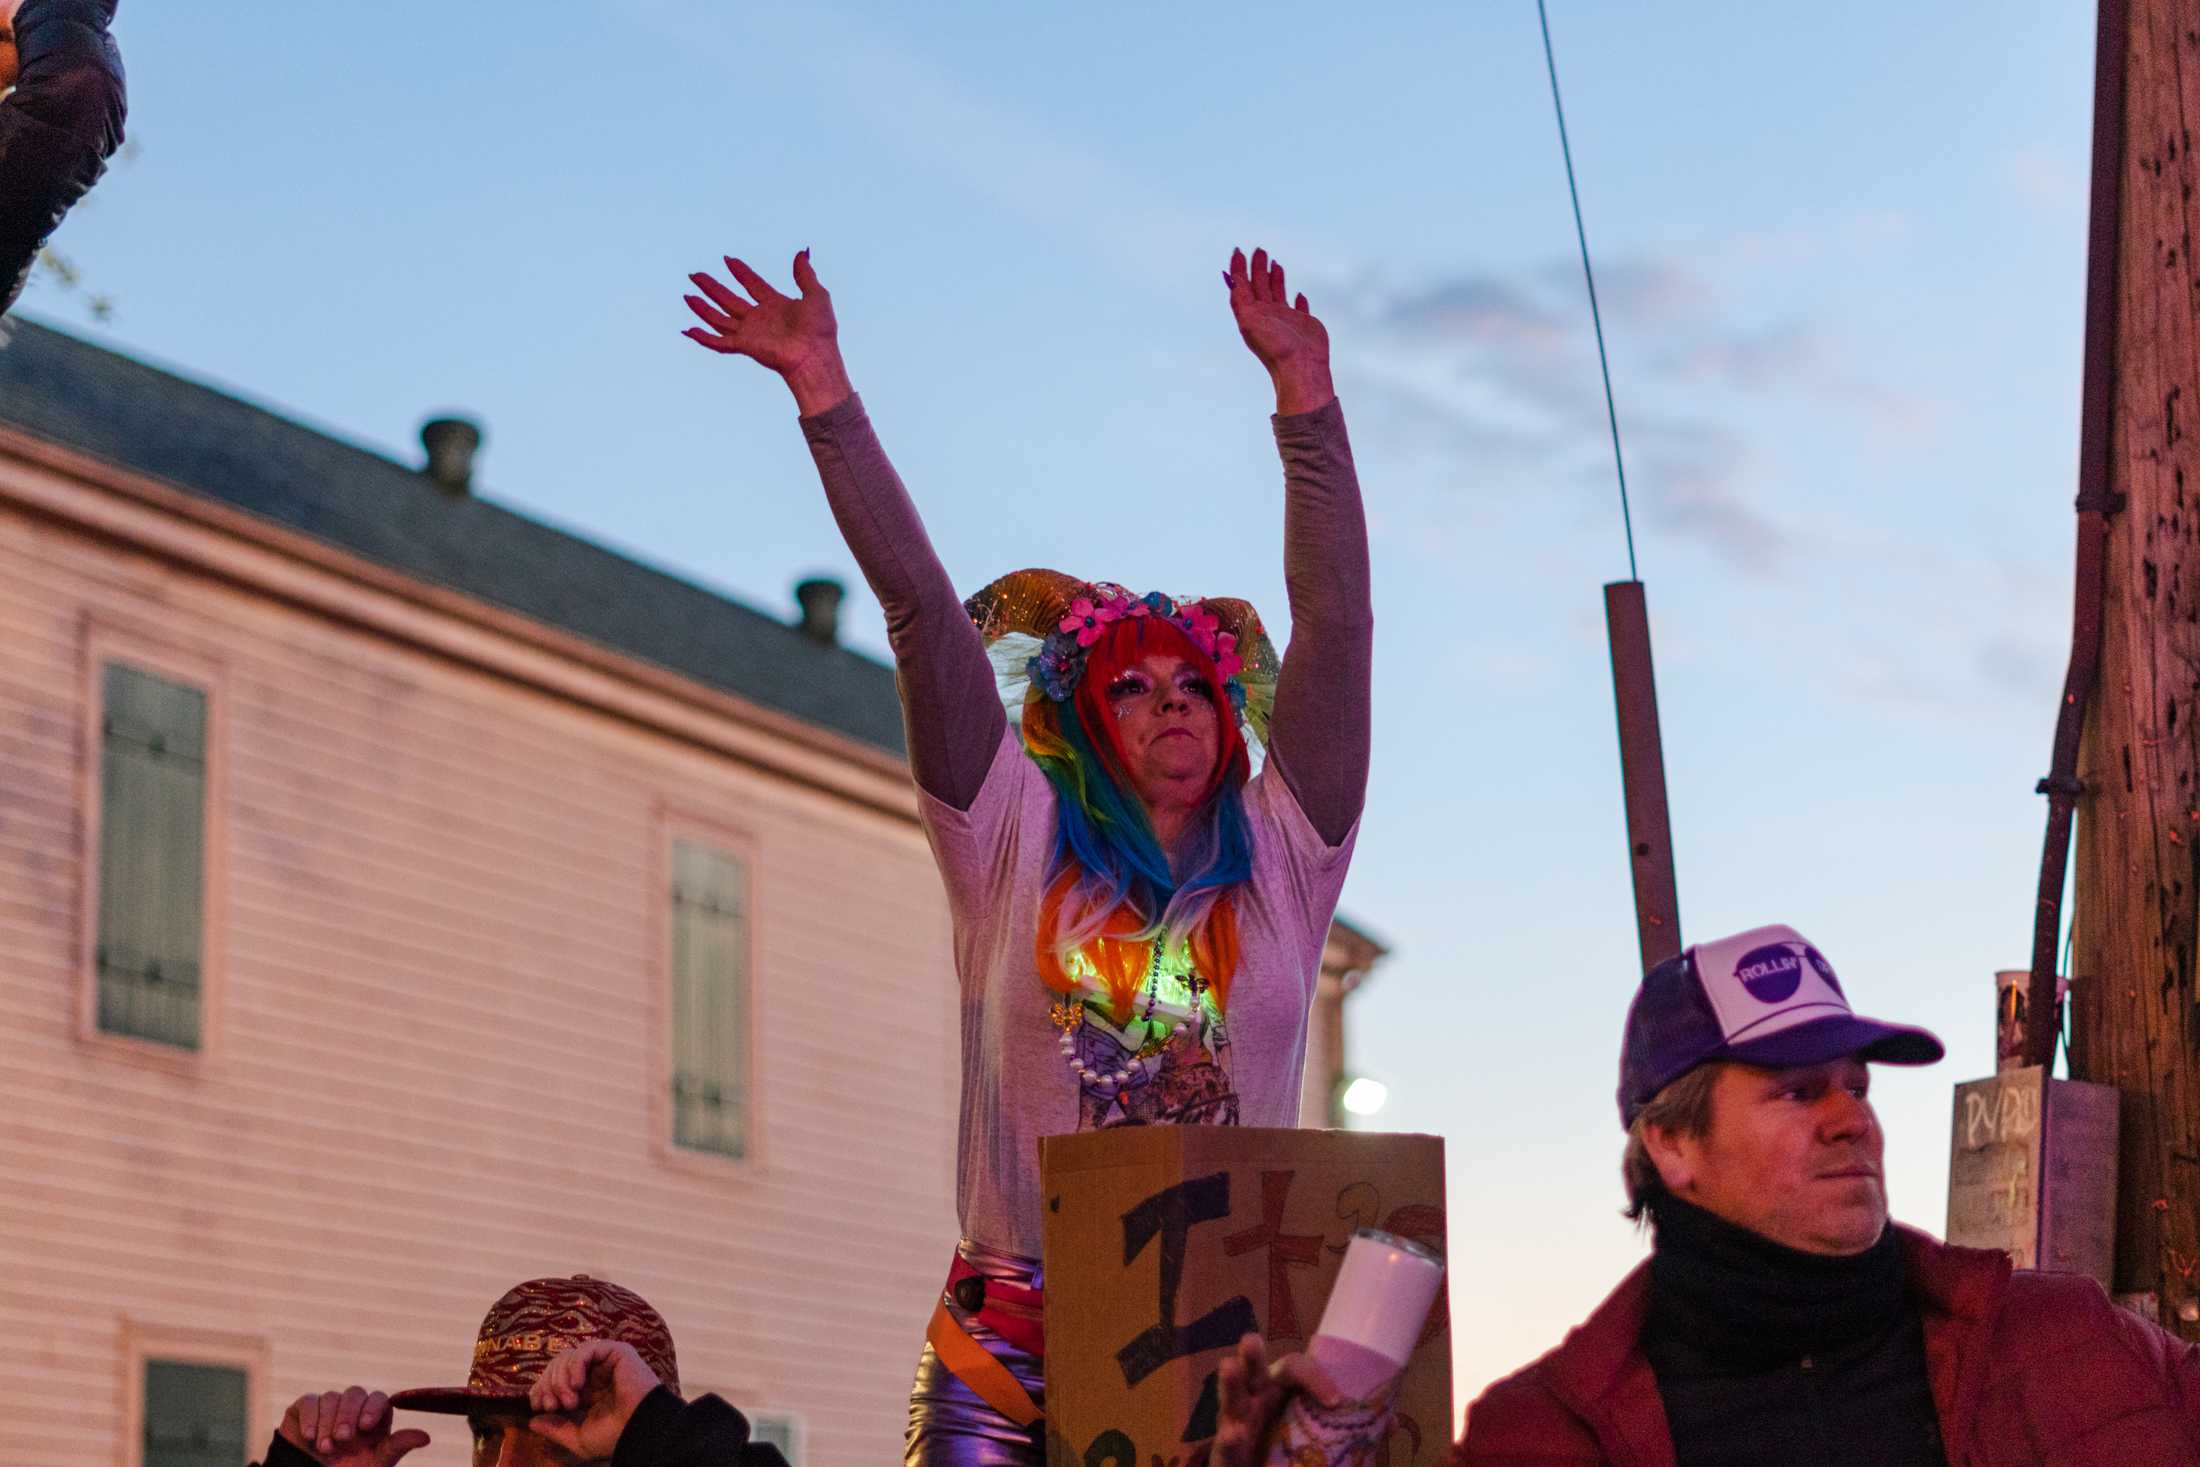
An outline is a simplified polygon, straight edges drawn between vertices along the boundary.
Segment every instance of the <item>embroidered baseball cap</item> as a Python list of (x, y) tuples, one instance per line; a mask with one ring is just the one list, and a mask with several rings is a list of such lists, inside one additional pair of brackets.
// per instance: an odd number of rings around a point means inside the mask
[(1768, 926), (1691, 947), (1652, 968), (1644, 977), (1629, 1011), (1623, 1047), (1618, 1098), (1623, 1127), (1662, 1089), (1703, 1063), (1726, 1059), (1771, 1068), (1817, 1064), (1851, 1056), (1883, 1063), (1918, 1065), (1935, 1063), (1945, 1055), (1941, 1041), (1923, 1029), (1886, 1023), (1853, 1014), (1833, 968), (1820, 951), (1790, 927)]
[(480, 1328), (467, 1385), (406, 1390), (391, 1397), (393, 1407), (425, 1412), (472, 1415), (529, 1415), (528, 1392), (552, 1356), (595, 1338), (626, 1342), (675, 1394), (679, 1387), (673, 1340), (664, 1321), (646, 1301), (619, 1285), (577, 1274), (570, 1278), (541, 1278), (516, 1285), (490, 1308)]

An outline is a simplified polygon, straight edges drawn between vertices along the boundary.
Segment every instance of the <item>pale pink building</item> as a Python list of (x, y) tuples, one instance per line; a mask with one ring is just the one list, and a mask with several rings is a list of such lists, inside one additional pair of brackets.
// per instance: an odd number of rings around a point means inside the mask
[[(238, 1467), (299, 1391), (356, 1382), (393, 1387), (461, 1380), (482, 1308), (521, 1277), (579, 1271), (627, 1283), (660, 1305), (676, 1332), (686, 1384), (734, 1399), (803, 1466), (896, 1461), (910, 1369), (952, 1237), (956, 1018), (945, 909), (908, 786), (891, 670), (835, 643), (833, 587), (811, 583), (805, 625), (792, 627), (474, 497), (471, 429), (430, 425), (430, 469), (409, 468), (61, 334), (14, 321), (0, 371), (0, 1341), (0, 1467)], [(1341, 997), (1381, 952), (1341, 923), (1332, 940), (1305, 1114), (1326, 1125), (1341, 1055)], [(461, 1467), (466, 1430), (452, 1418), (417, 1463)]]

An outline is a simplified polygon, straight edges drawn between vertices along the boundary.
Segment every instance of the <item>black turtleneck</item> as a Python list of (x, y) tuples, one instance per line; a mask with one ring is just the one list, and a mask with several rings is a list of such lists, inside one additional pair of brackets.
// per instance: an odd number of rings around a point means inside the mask
[(1947, 1467), (1929, 1382), (1920, 1313), (1908, 1289), (1899, 1242), (1891, 1226), (1865, 1253), (1833, 1258), (1790, 1249), (1669, 1195), (1655, 1199), (1651, 1309), (1642, 1340), (1665, 1406), (1679, 1467), (1806, 1467), (1867, 1462), (1886, 1467)]

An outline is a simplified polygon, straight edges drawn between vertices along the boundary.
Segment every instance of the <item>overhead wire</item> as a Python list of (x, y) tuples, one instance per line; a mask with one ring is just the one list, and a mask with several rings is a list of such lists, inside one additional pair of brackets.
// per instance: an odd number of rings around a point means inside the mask
[(1631, 580), (1639, 580), (1629, 501), (1617, 415), (1590, 254), (1564, 115), (1548, 20), (1544, 0), (1536, 0), (1552, 94), (1596, 340), (1613, 449)]

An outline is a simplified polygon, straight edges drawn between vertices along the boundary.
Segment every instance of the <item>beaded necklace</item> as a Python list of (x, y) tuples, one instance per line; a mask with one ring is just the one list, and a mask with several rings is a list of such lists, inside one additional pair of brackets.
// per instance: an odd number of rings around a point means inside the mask
[[(1194, 969), (1181, 949), (1157, 940), (1152, 946), (1135, 1017), (1124, 1026), (1120, 1041), (1130, 1057), (1114, 1070), (1091, 1068), (1079, 1054), (1076, 1034), (1098, 996), (1090, 987), (1097, 977), (1081, 954), (1073, 956), (1071, 970), (1089, 985), (1054, 1005), (1050, 1016), (1061, 1032), (1059, 1048), (1070, 1071), (1105, 1097), (1148, 1083), (1159, 1071), (1167, 1047), (1189, 1036), (1197, 1036), (1218, 1050), (1228, 1044), (1227, 1031), (1207, 980)], [(1127, 1041), (1132, 1023), (1144, 1029), (1143, 1041), (1131, 1052)], [(1163, 1031), (1171, 1014), (1183, 1015)]]

